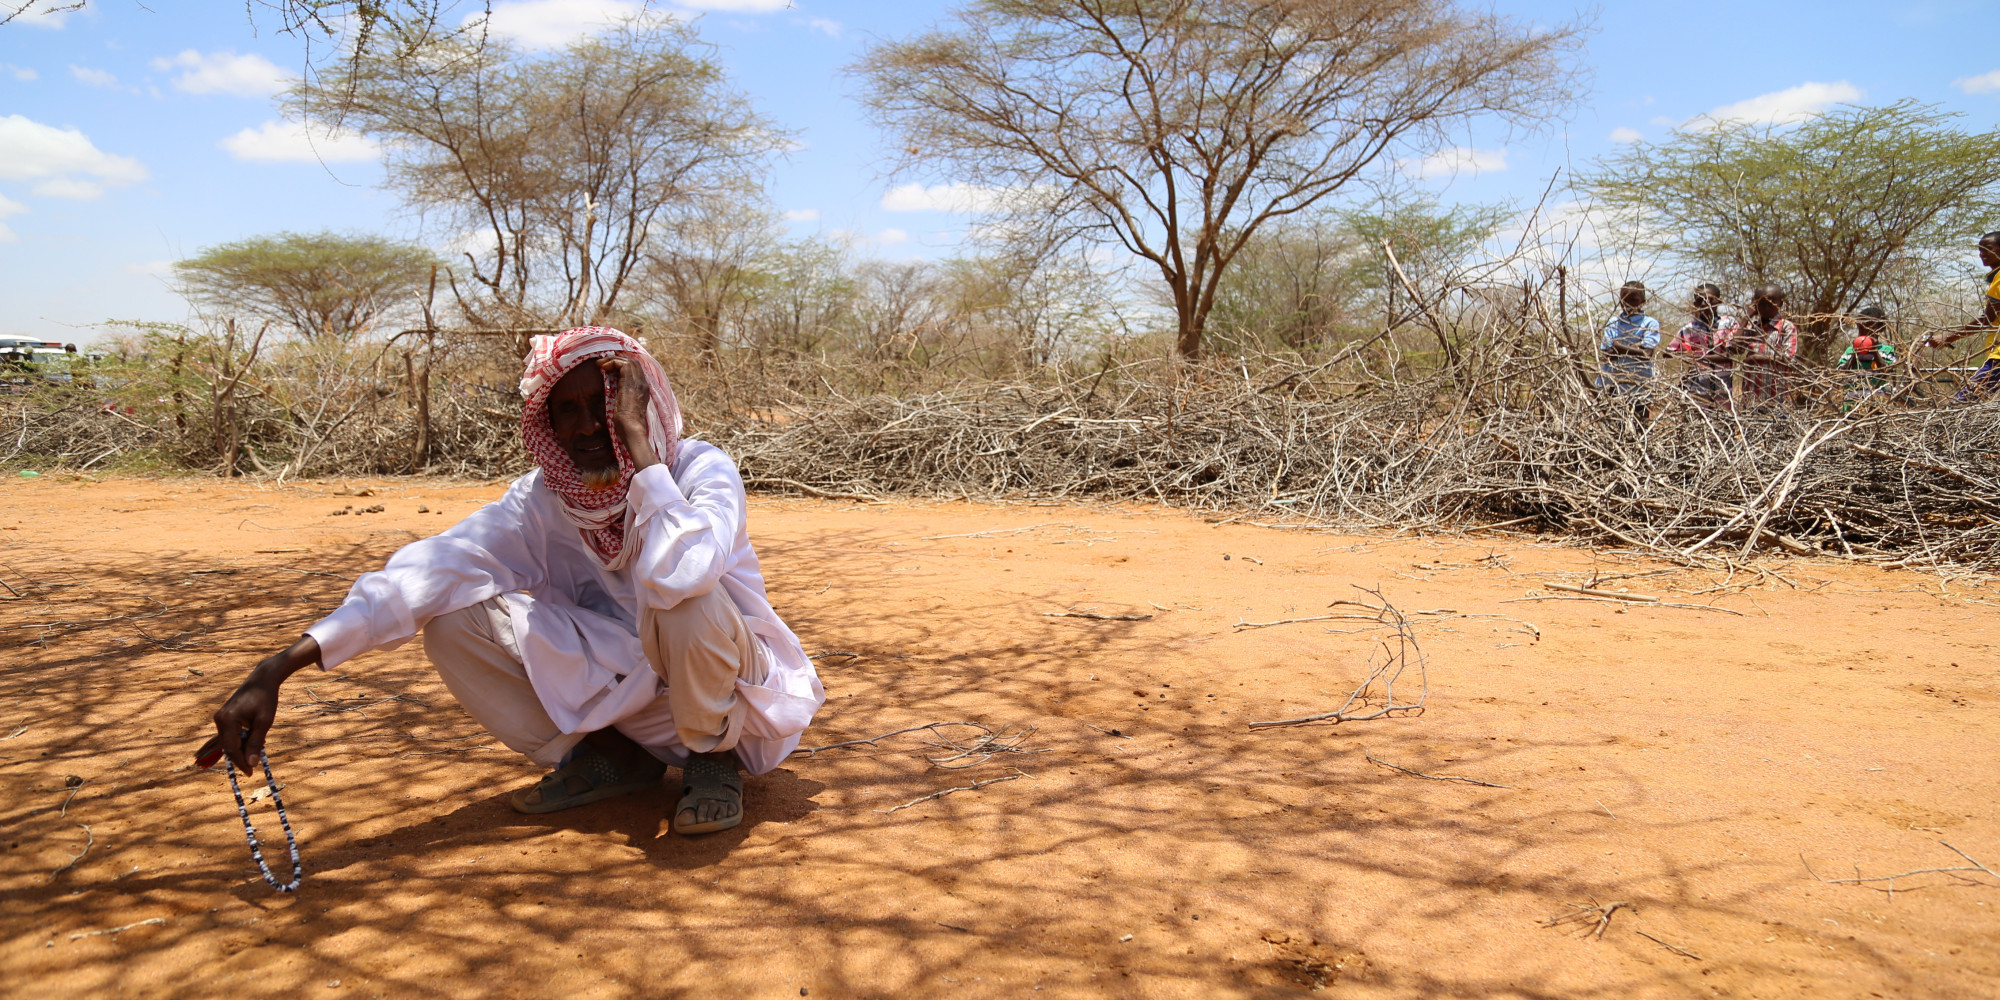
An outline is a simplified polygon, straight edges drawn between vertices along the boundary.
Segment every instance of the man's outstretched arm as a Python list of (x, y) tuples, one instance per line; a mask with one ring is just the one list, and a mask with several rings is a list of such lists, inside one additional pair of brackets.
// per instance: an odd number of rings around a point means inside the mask
[(2000, 300), (1988, 296), (1984, 302), (1984, 307), (1980, 318), (1954, 329), (1941, 334), (1934, 334), (1928, 338), (1928, 344), (1936, 349), (1946, 347), (1965, 337), (1981, 332), (1990, 331), (2000, 320)]
[(303, 635), (289, 647), (258, 662), (235, 692), (213, 715), (221, 745), (237, 769), (249, 772), (249, 758), (263, 749), (267, 734), (274, 720), (282, 683), (294, 673), (320, 661), (320, 647), (311, 635)]

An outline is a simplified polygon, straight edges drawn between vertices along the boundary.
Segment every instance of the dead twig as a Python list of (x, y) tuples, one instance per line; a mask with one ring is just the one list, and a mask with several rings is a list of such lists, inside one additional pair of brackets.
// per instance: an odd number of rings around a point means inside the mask
[(1607, 904), (1598, 904), (1594, 900), (1589, 904), (1571, 904), (1572, 910), (1568, 913), (1540, 921), (1542, 927), (1554, 927), (1575, 923), (1585, 923), (1594, 925), (1585, 931), (1585, 936), (1600, 938), (1611, 923), (1613, 914), (1620, 909), (1628, 909), (1636, 913), (1636, 909), (1630, 902), (1618, 901)]
[(73, 941), (97, 936), (114, 935), (137, 927), (149, 925), (163, 925), (167, 922), (165, 918), (157, 917), (139, 921), (118, 927), (71, 934), (69, 939)]
[[(1573, 596), (1547, 595), (1508, 599), (1500, 603), (1512, 603), (1548, 601), (1593, 601), (1597, 602), (1630, 605), (1635, 602), (1591, 596)], [(1644, 606), (1710, 611), (1742, 616), (1743, 612), (1716, 606), (1661, 601), (1657, 603), (1649, 603)]]
[(1548, 583), (1544, 585), (1551, 589), (1598, 597), (1636, 602), (1661, 603), (1662, 599), (1656, 596), (1605, 590), (1559, 583)]
[(1375, 758), (1364, 747), (1364, 758), (1372, 763), (1420, 778), (1437, 781), (1460, 782), (1487, 787), (1509, 789), (1514, 787), (1461, 776), (1437, 775), (1423, 773)]
[(879, 813), (888, 814), (949, 795), (956, 792), (974, 790), (991, 784), (1014, 780), (1028, 775), (1017, 771), (1017, 773), (989, 779), (975, 781), (968, 785), (949, 788), (906, 802), (888, 809), (875, 810)]
[(1800, 858), (1808, 873), (1818, 881), (1830, 884), (1863, 884), (1879, 882), (1889, 883), (1889, 892), (1894, 893), (1894, 880), (1927, 874), (1945, 874), (1962, 883), (1989, 888), (2000, 888), (2000, 883), (1987, 883), (1967, 876), (1961, 873), (1978, 872), (2000, 880), (2000, 875), (1965, 852), (1946, 842), (1939, 840), (1940, 844), (1966, 860), (1969, 864), (1964, 866), (1938, 867), (1911, 870), (1890, 875), (1865, 877), (1839, 878), (1830, 879), (1820, 876), (1814, 871), (1801, 853)]
[(62, 865), (55, 869), (46, 877), (45, 881), (53, 881), (56, 877), (73, 868), (86, 856), (94, 845), (94, 836), (88, 824), (78, 824), (86, 833), (86, 843), (83, 849)]
[(1067, 611), (1069, 612), (1049, 612), (1041, 613), (1043, 617), (1073, 618), (1110, 621), (1143, 621), (1150, 620), (1155, 616), (1148, 614), (1110, 615), (1087, 612)]
[(1277, 620), (1268, 622), (1255, 622), (1239, 621), (1232, 626), (1239, 630), (1273, 627), (1288, 624), (1347, 619), (1379, 621), (1379, 617), (1373, 616), (1337, 614)]
[[(1249, 722), (1249, 729), (1259, 729), (1327, 721), (1334, 723), (1364, 721), (1386, 717), (1402, 717), (1422, 715), (1428, 695), (1427, 659), (1406, 617), (1379, 592), (1357, 587), (1381, 601), (1380, 605), (1360, 605), (1380, 609), (1384, 624), (1394, 627), (1394, 644), (1385, 638), (1377, 640), (1378, 646), (1369, 659), (1370, 671), (1338, 709), (1299, 718)], [(1399, 702), (1394, 687), (1413, 666), (1418, 676), (1419, 694), (1413, 702)], [(1352, 711), (1358, 703), (1363, 707), (1374, 706), (1370, 711)], [(1379, 685), (1380, 694), (1373, 693)]]
[(1653, 941), (1665, 949), (1692, 960), (1702, 961), (1700, 956), (1688, 950), (1672, 944), (1642, 930), (1634, 929), (1636, 933)]
[(793, 479), (781, 478), (745, 478), (744, 486), (761, 486), (774, 485), (787, 487), (817, 497), (827, 499), (842, 499), (874, 504), (888, 503), (880, 497), (870, 494), (836, 491), (810, 485)]
[[(1001, 754), (1018, 754), (1031, 755), (1049, 752), (1048, 748), (1028, 748), (1022, 745), (1035, 731), (1035, 727), (1029, 726), (1013, 733), (995, 732), (981, 727), (984, 731), (968, 743), (960, 744), (943, 737), (929, 745), (952, 751), (940, 757), (925, 757), (931, 764), (942, 769), (964, 769), (984, 763)], [(971, 763), (956, 763), (969, 759)]]
[(884, 739), (902, 734), (927, 730), (935, 732), (939, 727), (966, 726), (988, 731), (987, 727), (979, 723), (969, 722), (935, 722), (927, 724), (903, 728), (885, 733), (872, 738), (852, 740), (821, 746), (796, 748), (791, 754), (795, 756), (802, 754), (808, 757), (815, 756), (818, 752), (849, 747), (866, 745), (871, 746)]

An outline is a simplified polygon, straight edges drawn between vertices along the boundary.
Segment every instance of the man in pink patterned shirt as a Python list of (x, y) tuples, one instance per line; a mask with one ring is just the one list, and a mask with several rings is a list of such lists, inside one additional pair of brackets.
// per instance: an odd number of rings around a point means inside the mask
[(1752, 407), (1767, 408), (1780, 402), (1787, 392), (1788, 375), (1795, 368), (1798, 351), (1798, 328), (1783, 312), (1786, 296), (1783, 289), (1773, 284), (1765, 284), (1754, 289), (1751, 306), (1752, 312), (1740, 335), (1734, 339), (1744, 358), (1739, 366), (1744, 395)]

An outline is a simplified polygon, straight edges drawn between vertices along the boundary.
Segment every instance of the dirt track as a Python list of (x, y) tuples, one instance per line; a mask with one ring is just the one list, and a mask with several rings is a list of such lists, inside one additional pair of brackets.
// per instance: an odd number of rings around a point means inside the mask
[[(1349, 997), (1993, 997), (2000, 989), (2000, 879), (1930, 874), (1867, 887), (1814, 880), (1960, 865), (1944, 840), (2000, 871), (2000, 665), (1989, 648), (1996, 589), (1826, 563), (1771, 563), (1789, 579), (1691, 597), (1723, 581), (1692, 573), (1627, 578), (1606, 585), (1744, 613), (1513, 598), (1558, 594), (1547, 584), (1662, 569), (1523, 540), (1350, 538), (1208, 523), (1182, 512), (1079, 507), (877, 506), (758, 499), (751, 526), (784, 613), (820, 660), (831, 700), (805, 742), (820, 745), (940, 720), (1035, 728), (1018, 754), (960, 772), (929, 766), (922, 733), (805, 758), (749, 783), (749, 819), (735, 831), (695, 841), (661, 834), (664, 792), (535, 819), (509, 812), (504, 797), (535, 771), (482, 738), (411, 646), (290, 683), (272, 748), (309, 873), (296, 898), (271, 893), (252, 868), (223, 776), (188, 766), (208, 714), (255, 657), (286, 643), (402, 542), (440, 530), (501, 487), (409, 481), (261, 487), (200, 480), (44, 480), (0, 483), (0, 608), (1, 980), (9, 997), (569, 997), (1290, 996), (1316, 989)], [(1369, 585), (1415, 616), (1431, 664), (1429, 710), (1422, 718), (1250, 732), (1243, 723), (1331, 709), (1359, 677), (1376, 631), (1351, 618), (1238, 631), (1233, 623), (1319, 615)], [(1539, 922), (1588, 902), (1624, 902), (1600, 939)], [(880, 809), (1017, 768), (1025, 776), (886, 814)], [(1367, 762), (1362, 752), (1404, 767), (1512, 787), (1425, 780)], [(1150, 621), (1045, 617), (1071, 607)], [(379, 502), (381, 514), (328, 516)]]

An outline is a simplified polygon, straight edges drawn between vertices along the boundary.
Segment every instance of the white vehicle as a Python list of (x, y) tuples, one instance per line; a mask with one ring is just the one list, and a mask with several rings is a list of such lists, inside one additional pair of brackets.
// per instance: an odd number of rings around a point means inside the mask
[(25, 391), (34, 378), (66, 383), (72, 380), (70, 366), (85, 355), (70, 353), (61, 342), (44, 341), (14, 337), (0, 337), (0, 380), (9, 392)]

